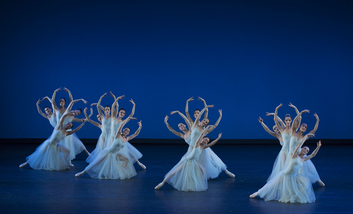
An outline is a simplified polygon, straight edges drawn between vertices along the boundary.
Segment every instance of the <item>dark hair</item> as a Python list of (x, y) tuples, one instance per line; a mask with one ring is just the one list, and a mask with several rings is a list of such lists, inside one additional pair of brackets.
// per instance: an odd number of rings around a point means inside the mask
[(82, 113), (82, 109), (80, 108), (76, 109), (80, 111), (80, 115)]
[(290, 114), (286, 114), (285, 117), (286, 118), (287, 117), (291, 118), (291, 115)]
[(120, 108), (118, 112), (121, 112), (119, 111), (124, 110), (125, 112), (127, 111), (123, 108)]
[(75, 125), (71, 122), (68, 122), (65, 126), (70, 123), (72, 124), (72, 127), (70, 128), (71, 130), (74, 126)]
[(45, 110), (47, 108), (52, 109), (48, 106), (47, 106), (43, 109)]
[(201, 112), (200, 111), (200, 109), (196, 109), (195, 108), (194, 113), (197, 111)]
[(109, 107), (111, 109), (110, 105), (107, 105), (103, 108)]
[(61, 97), (60, 100), (62, 100), (62, 98), (65, 102), (66, 104), (66, 99), (63, 97)]
[(309, 126), (305, 123), (301, 123), (301, 125), (299, 126), (305, 125), (307, 127)]

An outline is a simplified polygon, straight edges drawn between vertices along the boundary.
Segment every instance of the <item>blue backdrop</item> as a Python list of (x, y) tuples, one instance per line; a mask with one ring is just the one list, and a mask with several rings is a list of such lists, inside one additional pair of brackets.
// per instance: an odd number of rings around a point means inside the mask
[[(0, 2), (0, 38), (1, 104), (2, 120), (0, 132), (0, 138), (44, 138), (49, 136), (52, 129), (48, 121), (38, 114), (35, 105), (36, 101), (46, 95), (50, 96), (57, 87), (68, 87), (75, 98), (84, 98), (90, 103), (96, 102), (103, 93), (111, 91), (118, 96), (124, 94), (126, 98), (120, 102), (120, 106), (126, 108), (129, 115), (132, 106), (128, 99), (133, 98), (136, 103), (136, 117), (142, 120), (143, 128), (139, 138), (176, 138), (165, 126), (163, 118), (173, 110), (180, 110), (184, 113), (186, 99), (201, 96), (210, 104), (214, 104), (216, 108), (210, 109), (209, 117), (212, 125), (218, 117), (218, 109), (223, 109), (223, 118), (219, 126), (209, 137), (216, 137), (220, 131), (225, 139), (253, 139), (272, 138), (262, 128), (257, 120), (260, 115), (268, 126), (273, 126), (273, 117), (265, 117), (265, 111), (272, 112), (278, 104), (283, 103), (278, 115), (283, 118), (286, 113), (295, 114), (294, 110), (287, 106), (290, 101), (301, 110), (308, 109), (312, 112), (302, 117), (312, 130), (315, 123), (314, 112), (320, 116), (320, 123), (316, 138), (353, 139), (352, 86), (353, 56), (353, 1), (205, 1), (43, 1), (8, 0)], [(97, 138), (101, 130), (88, 123), (77, 133), (80, 138)], [(169, 122), (177, 130), (177, 123), (182, 121), (178, 115), (171, 115)], [(190, 112), (203, 106), (202, 102), (196, 100), (190, 103)], [(57, 94), (57, 105), (61, 96), (68, 98), (67, 93), (62, 91)], [(112, 104), (113, 98), (103, 98), (103, 105)], [(133, 130), (137, 128), (136, 120), (128, 124)], [(50, 103), (41, 103), (42, 109)], [(81, 103), (74, 107), (89, 106)]]

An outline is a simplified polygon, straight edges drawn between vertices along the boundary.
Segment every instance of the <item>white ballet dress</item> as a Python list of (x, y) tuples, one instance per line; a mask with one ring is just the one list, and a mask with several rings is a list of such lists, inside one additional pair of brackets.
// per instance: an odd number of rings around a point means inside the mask
[(118, 154), (121, 155), (120, 150), (124, 148), (124, 144), (119, 137), (118, 139), (115, 139), (110, 147), (106, 148), (99, 153), (96, 159), (95, 159), (86, 167), (84, 171), (86, 171), (92, 178), (99, 179), (128, 179), (136, 175), (135, 169), (130, 161), (128, 163), (126, 167), (123, 166), (123, 161), (120, 161)]
[(53, 113), (49, 120), (50, 123), (53, 128), (55, 128), (57, 124), (57, 120), (55, 115)]
[(171, 185), (176, 189), (180, 191), (204, 191), (208, 189), (207, 176), (206, 171), (201, 164), (197, 161), (202, 151), (201, 152), (200, 146), (192, 150), (189, 154), (181, 159), (178, 164), (173, 167), (165, 176), (166, 178), (171, 172), (173, 175), (167, 182)]
[(60, 141), (66, 137), (66, 135), (63, 135), (61, 130), (54, 130), (50, 138), (45, 141), (39, 146), (37, 147), (35, 152), (26, 158), (31, 168), (38, 170), (46, 170), (50, 171), (57, 170), (64, 170), (70, 167), (70, 162), (69, 157), (65, 158), (65, 153), (61, 152), (58, 145)]
[(276, 200), (280, 202), (287, 203), (310, 203), (315, 202), (315, 196), (310, 180), (306, 177), (298, 173), (299, 169), (302, 167), (303, 163), (300, 159), (300, 157), (295, 158), (290, 158), (288, 166), (286, 169), (280, 172), (263, 187), (258, 191), (258, 195), (266, 201)]
[(285, 166), (288, 154), (289, 154), (289, 151), (290, 137), (292, 137), (284, 132), (283, 131), (282, 136), (283, 142), (281, 142), (279, 143), (283, 146), (282, 147), (278, 155), (277, 156), (273, 165), (272, 171), (268, 179), (267, 178), (267, 182), (269, 181), (281, 171), (285, 169)]
[[(70, 150), (69, 158), (71, 160), (75, 159), (75, 156), (80, 153), (85, 149), (85, 147), (75, 133), (73, 134), (68, 136), (61, 141), (60, 144), (64, 146)], [(63, 126), (64, 128), (66, 124), (73, 121), (72, 120), (72, 119), (68, 117), (67, 116), (64, 120)], [(56, 111), (57, 121), (60, 122), (60, 120), (63, 114), (60, 113), (60, 111)], [(66, 130), (69, 131), (71, 131), (71, 129)]]

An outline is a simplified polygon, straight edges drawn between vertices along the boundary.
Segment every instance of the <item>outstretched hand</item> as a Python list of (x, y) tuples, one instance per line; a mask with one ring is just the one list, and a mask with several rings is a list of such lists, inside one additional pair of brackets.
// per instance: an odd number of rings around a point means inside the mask
[(172, 111), (170, 114), (172, 115), (179, 112), (180, 111), (175, 110), (177, 111)]
[(315, 134), (311, 133), (308, 133), (307, 136), (310, 137), (315, 137)]
[[(87, 106), (84, 110), (85, 115), (87, 112)], [(92, 111), (92, 108), (91, 109)]]
[(68, 91), (70, 90), (65, 87), (62, 89), (67, 92), (70, 92)]
[(222, 109), (217, 110), (219, 111), (220, 115), (222, 115)]
[(260, 116), (258, 120), (261, 124), (263, 121), (263, 120)]
[(320, 147), (321, 147), (322, 143), (321, 145), (321, 141), (320, 139), (318, 143), (317, 141), (317, 146)]
[(42, 102), (40, 98), (37, 102), (37, 104), (40, 104)]
[(223, 133), (219, 133), (218, 138), (221, 138), (222, 134)]
[(87, 104), (87, 101), (83, 99), (81, 100), (85, 103), (83, 104)]
[(266, 116), (273, 116), (275, 114), (273, 113), (266, 112)]
[(142, 120), (138, 122), (139, 127), (142, 127)]
[(282, 103), (275, 108), (278, 109), (281, 107), (282, 107), (283, 104)]
[(108, 93), (104, 93), (101, 97), (106, 97), (106, 94)]
[(199, 97), (198, 96), (198, 100), (201, 101), (205, 102), (205, 100), (203, 98)]
[(303, 113), (310, 113), (310, 111), (306, 109), (301, 112)]
[(135, 104), (132, 98), (129, 100), (132, 104)]
[(194, 100), (192, 96), (191, 98), (188, 99), (187, 102), (192, 101)]
[(314, 115), (318, 120), (319, 118), (316, 112), (315, 114), (314, 112)]
[(55, 90), (56, 92), (62, 90), (60, 86), (59, 88)]
[(118, 99), (122, 99), (126, 96), (124, 95), (122, 95), (117, 98)]
[(164, 120), (166, 123), (169, 118), (167, 115), (166, 115), (165, 119)]
[(290, 101), (289, 106), (289, 107), (296, 108), (296, 106), (294, 106)]

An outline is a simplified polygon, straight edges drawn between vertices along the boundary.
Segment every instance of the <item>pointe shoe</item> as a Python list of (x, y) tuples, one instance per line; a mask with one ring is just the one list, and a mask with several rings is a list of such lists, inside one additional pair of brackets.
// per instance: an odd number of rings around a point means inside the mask
[(77, 173), (76, 172), (75, 177), (79, 177), (83, 175), (85, 172), (86, 171), (82, 171), (82, 172)]
[(225, 173), (231, 177), (234, 178), (235, 176), (235, 175), (227, 170), (225, 170)]
[(139, 162), (138, 163), (138, 164), (141, 168), (145, 170), (146, 168), (147, 167), (143, 164)]
[(24, 164), (20, 164), (19, 167), (20, 168), (22, 168), (28, 164), (26, 163), (22, 163)]
[(321, 181), (323, 180), (319, 180), (318, 182), (320, 186), (324, 187), (325, 186), (324, 182)]
[(164, 184), (162, 181), (161, 183), (157, 185), (154, 189), (157, 190), (161, 188)]
[(70, 167), (73, 167), (74, 166), (70, 160)]
[(257, 192), (254, 193), (249, 196), (250, 198), (254, 198), (259, 194)]

